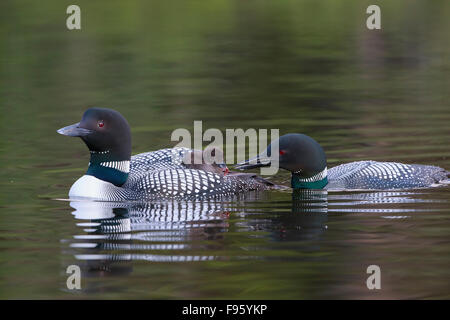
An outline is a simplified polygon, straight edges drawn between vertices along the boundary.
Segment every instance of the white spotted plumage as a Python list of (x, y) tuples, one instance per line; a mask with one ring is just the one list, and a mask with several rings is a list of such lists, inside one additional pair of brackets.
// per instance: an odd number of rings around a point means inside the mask
[(393, 162), (360, 161), (339, 165), (328, 170), (328, 184), (325, 189), (398, 189), (409, 188), (426, 187), (447, 178), (448, 173), (441, 168), (433, 166), (413, 164), (405, 164)]

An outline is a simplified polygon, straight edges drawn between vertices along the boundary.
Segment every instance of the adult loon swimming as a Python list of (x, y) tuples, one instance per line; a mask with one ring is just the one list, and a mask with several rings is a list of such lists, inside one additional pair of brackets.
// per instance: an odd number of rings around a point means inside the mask
[(239, 169), (248, 169), (267, 166), (277, 162), (279, 167), (292, 172), (291, 184), (292, 188), (299, 189), (396, 189), (428, 187), (441, 181), (447, 180), (450, 173), (444, 169), (434, 166), (415, 164), (405, 164), (393, 162), (360, 161), (344, 164), (328, 169), (325, 153), (320, 145), (312, 138), (303, 134), (286, 134), (277, 141), (279, 153), (278, 158), (271, 155), (272, 143), (265, 152), (253, 159), (247, 160), (235, 166)]
[(156, 199), (185, 199), (214, 198), (233, 195), (252, 190), (261, 190), (267, 188), (273, 184), (253, 174), (229, 173), (225, 164), (189, 164), (189, 152), (195, 154), (194, 150), (182, 148), (163, 149), (131, 156), (131, 137), (130, 128), (127, 121), (119, 112), (104, 108), (91, 108), (84, 112), (81, 122), (57, 130), (61, 135), (80, 137), (90, 150), (90, 160), (87, 172), (73, 184), (69, 192), (69, 198), (85, 198), (110, 201), (138, 201)]

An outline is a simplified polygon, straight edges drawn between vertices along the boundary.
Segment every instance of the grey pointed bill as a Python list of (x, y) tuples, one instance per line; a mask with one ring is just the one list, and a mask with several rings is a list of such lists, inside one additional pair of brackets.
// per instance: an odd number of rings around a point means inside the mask
[(75, 123), (75, 124), (64, 127), (56, 131), (58, 132), (58, 133), (66, 136), (79, 137), (85, 136), (90, 134), (91, 132), (92, 134), (92, 130), (87, 129), (79, 127), (80, 123)]
[(237, 164), (233, 167), (236, 169), (240, 169), (243, 170), (257, 168), (263, 167), (267, 167), (271, 165), (271, 158), (270, 158), (266, 156), (259, 155), (255, 157)]

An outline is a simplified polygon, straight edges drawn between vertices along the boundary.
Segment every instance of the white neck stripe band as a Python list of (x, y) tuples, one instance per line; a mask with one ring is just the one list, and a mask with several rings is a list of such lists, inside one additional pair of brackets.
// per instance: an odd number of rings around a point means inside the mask
[(320, 172), (315, 175), (308, 178), (299, 178), (299, 181), (304, 182), (314, 182), (322, 180), (326, 177), (327, 177), (327, 168), (326, 166), (324, 170)]
[(106, 167), (112, 168), (120, 171), (125, 173), (129, 173), (130, 169), (130, 161), (111, 161), (107, 162), (101, 162), (100, 165)]

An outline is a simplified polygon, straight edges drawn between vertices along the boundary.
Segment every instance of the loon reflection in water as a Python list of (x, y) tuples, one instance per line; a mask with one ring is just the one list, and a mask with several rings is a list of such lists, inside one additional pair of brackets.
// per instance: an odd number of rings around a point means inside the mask
[[(408, 218), (418, 204), (426, 205), (431, 200), (425, 200), (427, 193), (401, 192), (387, 192), (329, 193), (325, 190), (294, 190), (290, 202), (282, 201), (275, 211), (271, 211), (274, 199), (265, 199), (268, 194), (264, 193), (257, 198), (242, 198), (238, 200), (225, 202), (209, 201), (175, 201), (148, 203), (126, 203), (74, 201), (69, 204), (76, 210), (72, 213), (78, 221), (77, 224), (84, 232), (75, 234), (71, 240), (63, 240), (65, 256), (64, 268), (71, 264), (79, 264), (85, 277), (101, 277), (133, 273), (133, 261), (145, 261), (154, 263), (193, 262), (198, 261), (254, 259), (278, 259), (264, 254), (268, 248), (290, 242), (296, 243), (295, 252), (316, 252), (321, 250), (321, 240), (327, 232), (330, 219), (335, 220), (335, 212), (364, 213), (381, 214), (379, 218)], [(239, 244), (230, 245), (227, 236), (229, 232), (242, 237)], [(389, 208), (393, 204), (405, 204), (400, 208)], [(414, 203), (414, 209), (407, 206)]]
[(91, 108), (86, 110), (80, 122), (57, 130), (62, 135), (81, 138), (89, 149), (90, 159), (87, 172), (74, 183), (70, 189), (69, 194), (70, 199), (86, 199), (104, 201), (145, 201), (167, 199), (187, 200), (206, 199), (216, 199), (274, 187), (271, 182), (253, 174), (234, 172), (229, 172), (224, 160), (222, 150), (216, 147), (207, 148), (202, 151), (179, 147), (163, 149), (139, 154), (131, 156), (131, 131), (127, 121), (119, 112), (105, 108)]
[[(228, 256), (221, 253), (226, 250), (224, 238), (232, 223), (233, 233), (237, 226), (238, 232), (254, 230), (252, 220), (232, 217), (242, 215), (251, 214), (251, 204), (258, 204), (262, 199), (248, 196), (236, 202), (194, 201), (175, 201), (151, 203), (147, 204), (81, 201), (73, 201), (69, 203), (74, 209), (73, 214), (77, 220), (84, 220), (75, 224), (83, 229), (83, 233), (74, 235), (73, 240), (63, 241), (69, 245), (65, 252), (75, 258), (83, 273), (95, 278), (118, 273), (123, 274), (124, 270), (132, 271), (131, 265), (126, 263), (136, 260), (155, 262), (184, 262), (256, 258), (243, 251), (244, 255)], [(305, 239), (314, 237), (314, 234), (321, 234), (325, 229), (322, 224), (326, 221), (326, 202), (317, 206), (310, 200), (312, 191), (305, 192), (306, 198), (294, 198), (293, 212), (285, 217), (274, 218), (273, 222), (264, 223), (262, 228), (273, 233), (273, 239), (287, 240), (291, 236), (298, 239), (299, 234), (306, 234)], [(278, 230), (273, 230), (272, 225), (277, 225), (281, 229), (289, 229), (291, 225), (301, 226), (293, 233), (287, 233), (280, 239)], [(326, 201), (326, 192), (320, 190), (320, 201)], [(70, 265), (73, 261), (64, 264)]]

